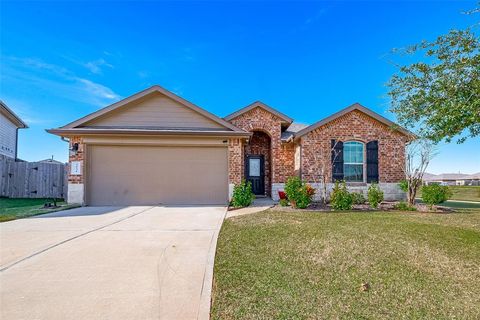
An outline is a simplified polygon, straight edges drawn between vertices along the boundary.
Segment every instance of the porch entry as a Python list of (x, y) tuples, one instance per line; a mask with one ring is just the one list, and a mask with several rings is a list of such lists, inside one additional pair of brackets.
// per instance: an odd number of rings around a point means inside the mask
[(246, 172), (245, 176), (247, 181), (251, 182), (252, 186), (252, 190), (255, 195), (265, 195), (265, 163), (263, 155), (246, 155), (246, 162), (245, 169), (246, 167)]

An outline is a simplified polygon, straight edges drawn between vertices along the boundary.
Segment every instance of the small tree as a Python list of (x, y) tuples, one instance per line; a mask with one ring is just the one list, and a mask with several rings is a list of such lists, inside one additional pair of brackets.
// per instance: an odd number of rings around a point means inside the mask
[(419, 188), (422, 184), (423, 177), (431, 159), (435, 156), (433, 143), (425, 139), (418, 139), (409, 143), (406, 147), (405, 156), (406, 156), (405, 163), (402, 169), (403, 169), (405, 176), (404, 189), (406, 184), (407, 201), (410, 206), (414, 206), (416, 196)]
[(315, 163), (319, 163), (319, 170), (318, 174), (319, 178), (319, 181), (322, 186), (321, 198), (324, 205), (328, 204), (327, 203), (328, 194), (327, 183), (328, 173), (332, 167), (332, 163), (336, 160), (340, 153), (336, 148), (339, 141), (336, 139), (334, 144), (327, 150), (328, 154), (318, 153), (314, 153), (314, 157)]

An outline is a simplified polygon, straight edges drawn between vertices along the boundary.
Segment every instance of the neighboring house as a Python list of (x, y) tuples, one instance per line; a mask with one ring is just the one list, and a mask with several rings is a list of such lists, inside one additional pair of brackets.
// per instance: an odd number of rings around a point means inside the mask
[(64, 164), (63, 162), (55, 160), (50, 158), (51, 159), (46, 159), (38, 161), (36, 162), (40, 163), (44, 163), (59, 164)]
[(3, 101), (0, 101), (0, 154), (9, 158), (17, 159), (18, 132), (18, 129), (23, 128), (29, 128)]
[[(404, 176), (402, 168), (405, 160), (405, 145), (412, 135), (385, 118), (358, 104), (353, 105), (310, 126), (295, 124), (290, 117), (260, 102), (256, 102), (222, 119), (208, 112), (159, 86), (154, 86), (57, 129), (47, 131), (70, 140), (70, 163), (68, 201), (90, 205), (192, 204), (226, 204), (232, 193), (233, 187), (244, 179), (252, 181), (254, 193), (278, 199), (278, 191), (283, 189), (288, 177), (298, 175), (318, 188), (321, 180), (320, 172), (323, 167), (330, 189), (334, 180), (346, 180), (353, 190), (366, 191), (369, 183), (376, 181), (385, 192), (386, 199), (398, 199), (404, 196), (397, 184)], [(332, 164), (332, 154), (337, 155)]]
[(436, 175), (432, 174), (425, 174), (423, 179), (424, 183), (428, 185), (433, 184), (438, 184), (452, 186), (476, 186), (480, 185), (480, 173), (473, 174), (449, 173)]

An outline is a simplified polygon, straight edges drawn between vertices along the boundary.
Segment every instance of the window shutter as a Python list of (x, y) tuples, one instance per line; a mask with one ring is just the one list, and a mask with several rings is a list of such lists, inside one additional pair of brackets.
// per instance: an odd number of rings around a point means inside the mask
[(379, 182), (378, 163), (378, 142), (376, 139), (375, 141), (371, 141), (367, 143), (367, 153), (367, 183), (378, 182)]
[(332, 166), (332, 180), (333, 182), (344, 179), (343, 162), (343, 142), (332, 139), (331, 142), (331, 146), (332, 152), (331, 156)]

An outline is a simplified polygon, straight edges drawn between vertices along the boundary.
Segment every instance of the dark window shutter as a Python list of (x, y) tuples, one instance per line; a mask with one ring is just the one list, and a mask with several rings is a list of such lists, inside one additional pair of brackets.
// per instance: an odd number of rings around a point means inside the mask
[(331, 146), (332, 152), (331, 156), (332, 166), (332, 180), (333, 182), (341, 180), (345, 179), (344, 178), (343, 163), (343, 142), (332, 139), (331, 142)]
[(379, 182), (378, 163), (378, 141), (374, 140), (376, 141), (371, 141), (367, 143), (367, 153), (366, 151), (367, 159), (367, 183), (378, 182)]

